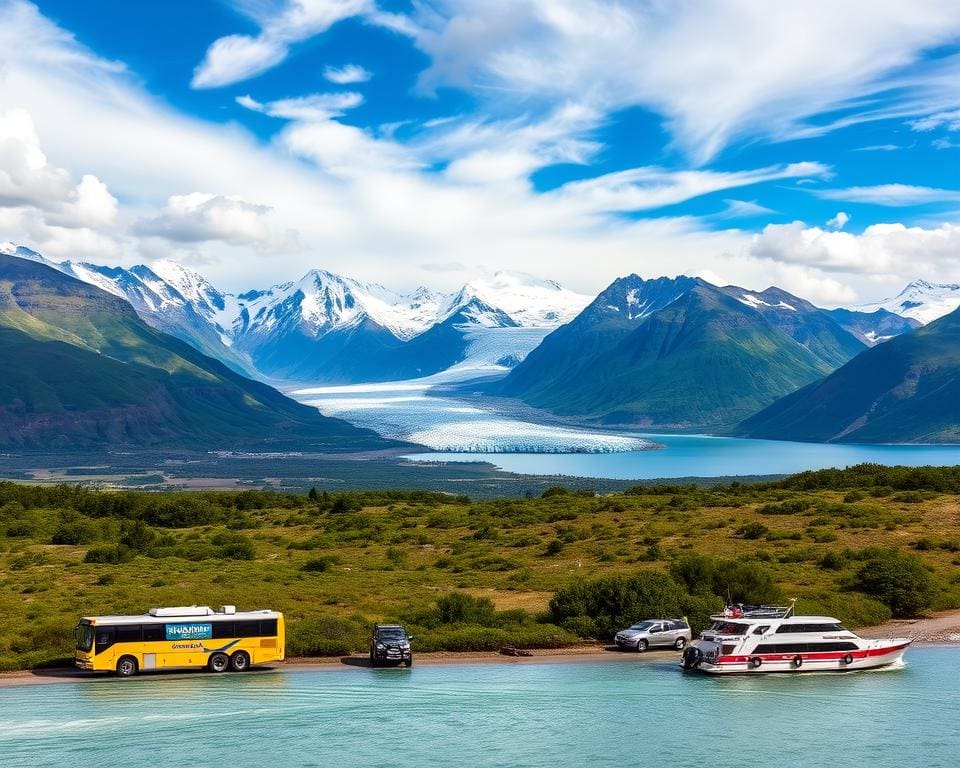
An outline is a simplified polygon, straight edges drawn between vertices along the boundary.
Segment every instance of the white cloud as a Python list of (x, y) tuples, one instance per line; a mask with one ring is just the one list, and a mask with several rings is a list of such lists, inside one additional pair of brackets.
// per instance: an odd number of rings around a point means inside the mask
[(278, 100), (263, 104), (246, 95), (237, 97), (236, 102), (240, 105), (253, 111), (260, 112), (272, 117), (291, 120), (316, 121), (328, 120), (341, 115), (346, 111), (360, 105), (363, 101), (362, 94), (351, 92), (341, 92), (339, 93), (321, 93), (302, 97)]
[(736, 199), (724, 199), (725, 209), (714, 215), (717, 218), (742, 218), (767, 215), (777, 213), (774, 210), (760, 204), (755, 200), (748, 201)]
[(77, 193), (66, 170), (51, 166), (41, 149), (30, 115), (24, 110), (13, 110), (0, 115), (0, 206), (12, 207), (31, 206), (47, 209), (68, 203)]
[(841, 211), (826, 222), (827, 226), (837, 230), (842, 230), (850, 220), (850, 215), (845, 212)]
[(325, 68), (323, 74), (324, 78), (333, 83), (343, 85), (361, 83), (369, 81), (374, 75), (362, 66), (355, 64), (347, 64), (341, 67), (329, 66)]
[(909, 124), (914, 131), (927, 132), (942, 127), (949, 131), (956, 131), (960, 130), (960, 109), (950, 111), (938, 112), (910, 122)]
[(855, 148), (854, 151), (876, 151), (887, 152), (896, 151), (902, 149), (901, 145), (891, 144), (878, 144)]
[(78, 184), (74, 184), (68, 171), (51, 164), (41, 148), (40, 141), (29, 113), (22, 109), (0, 112), (0, 209), (3, 213), (0, 223), (8, 232), (25, 231), (34, 243), (42, 246), (52, 255), (56, 256), (68, 250), (86, 254), (95, 253), (117, 254), (117, 247), (111, 238), (98, 232), (102, 228), (109, 228), (117, 218), (118, 202), (102, 181), (92, 174), (85, 174)]
[(296, 242), (296, 232), (279, 232), (273, 224), (271, 217), (272, 209), (268, 206), (249, 203), (238, 198), (208, 193), (190, 193), (192, 194), (171, 196), (158, 215), (153, 218), (140, 220), (134, 227), (138, 234), (161, 237), (172, 241), (192, 243), (216, 240), (233, 245), (254, 245), (273, 251), (290, 249)]
[(942, 138), (931, 140), (931, 146), (936, 149), (941, 150), (960, 148), (960, 143), (950, 141), (950, 140)]
[(666, 171), (655, 167), (637, 168), (596, 177), (585, 181), (570, 182), (547, 196), (569, 202), (574, 209), (596, 212), (625, 212), (657, 208), (675, 204), (712, 192), (746, 186), (773, 180), (811, 176), (822, 177), (829, 175), (829, 168), (819, 163), (802, 162), (737, 172), (689, 171)]
[[(415, 42), (433, 61), (420, 78), (420, 88), (428, 93), (443, 85), (471, 88), (491, 105), (551, 103), (574, 100), (606, 113), (638, 104), (663, 115), (677, 143), (702, 164), (738, 137), (780, 138), (821, 133), (832, 128), (882, 116), (924, 116), (957, 95), (952, 62), (919, 62), (924, 50), (951, 42), (960, 32), (960, 5), (936, 0), (909, 2), (854, 0), (838, 3), (826, 0), (771, 6), (739, 0), (693, 0), (669, 4), (654, 2), (623, 3), (618, 0), (437, 0), (417, 5)], [(847, 114), (833, 122), (808, 118), (841, 110)]]
[(897, 207), (921, 205), (931, 203), (948, 202), (960, 200), (960, 190), (951, 190), (893, 183), (889, 184), (818, 190), (815, 194), (824, 199)]
[(261, 24), (260, 34), (255, 37), (244, 35), (230, 35), (218, 39), (210, 45), (203, 60), (195, 70), (192, 82), (193, 88), (211, 88), (224, 86), (251, 78), (268, 70), (285, 60), (292, 45), (326, 31), (339, 21), (372, 11), (374, 7), (373, 0), (286, 0), (279, 12), (265, 11), (260, 4), (252, 6), (256, 20)]
[[(24, 2), (0, 2), (0, 48), (6, 56), (0, 103), (29, 110), (47, 167), (63, 170), (48, 181), (87, 201), (86, 229), (49, 224), (45, 208), (0, 208), (0, 238), (21, 241), (58, 258), (83, 256), (99, 262), (122, 263), (171, 255), (200, 265), (214, 284), (237, 291), (296, 277), (316, 266), (401, 288), (427, 283), (440, 288), (455, 288), (470, 272), (508, 268), (543, 274), (584, 292), (601, 290), (614, 276), (636, 272), (646, 275), (716, 272), (729, 282), (757, 289), (779, 281), (789, 290), (823, 301), (842, 292), (835, 284), (849, 283), (860, 292), (879, 274), (890, 281), (924, 274), (960, 280), (952, 237), (930, 228), (926, 239), (908, 229), (900, 245), (897, 232), (874, 232), (843, 265), (834, 243), (805, 249), (800, 235), (785, 231), (779, 251), (765, 235), (766, 256), (755, 254), (750, 234), (734, 229), (713, 230), (717, 222), (679, 216), (640, 219), (617, 212), (650, 209), (700, 195), (786, 177), (817, 183), (828, 176), (823, 164), (794, 164), (727, 172), (641, 168), (542, 194), (534, 189), (528, 174), (550, 163), (592, 163), (603, 150), (594, 137), (608, 115), (606, 99), (558, 98), (542, 108), (530, 101), (529, 109), (492, 111), (483, 119), (458, 116), (409, 131), (364, 130), (337, 120), (350, 103), (293, 99), (263, 103), (247, 98), (244, 104), (290, 122), (266, 145), (236, 124), (216, 124), (186, 117), (152, 96), (121, 66), (98, 58)], [(887, 272), (871, 272), (863, 251), (882, 251), (914, 254), (914, 258), (889, 257)], [(111, 223), (106, 188), (121, 201)], [(299, 247), (283, 251), (290, 230), (299, 232)], [(541, 11), (559, 13), (564, 3), (543, 1)], [(463, 265), (463, 272), (436, 270), (437, 263)], [(78, 179), (92, 172), (105, 188)], [(485, 84), (500, 87), (508, 81), (488, 78)], [(151, 222), (154, 234), (137, 234)], [(830, 239), (849, 233), (824, 232)], [(396, 136), (414, 134), (405, 144)]]
[(861, 235), (810, 227), (798, 221), (784, 225), (768, 225), (762, 233), (754, 236), (749, 251), (752, 257), (777, 263), (812, 267), (822, 271), (869, 276), (882, 276), (893, 282), (906, 281), (921, 276), (936, 275), (940, 278), (954, 280), (960, 277), (960, 225), (944, 224), (935, 228), (907, 227), (902, 224), (876, 224), (866, 228)]

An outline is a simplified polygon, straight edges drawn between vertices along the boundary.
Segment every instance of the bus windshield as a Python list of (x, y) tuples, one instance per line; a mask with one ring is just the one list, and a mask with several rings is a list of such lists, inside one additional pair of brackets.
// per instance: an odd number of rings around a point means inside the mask
[(88, 624), (78, 624), (74, 630), (74, 634), (76, 641), (76, 649), (84, 652), (88, 652), (92, 649), (95, 635), (94, 627)]

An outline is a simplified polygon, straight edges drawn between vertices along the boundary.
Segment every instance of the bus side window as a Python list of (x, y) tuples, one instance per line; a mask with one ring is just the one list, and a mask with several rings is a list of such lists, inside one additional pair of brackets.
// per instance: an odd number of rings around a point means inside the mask
[(212, 623), (212, 637), (216, 639), (232, 638), (237, 636), (234, 631), (234, 622), (229, 622), (217, 621)]
[(277, 635), (278, 623), (276, 619), (270, 620), (262, 620), (260, 623), (260, 635), (264, 637), (271, 637)]
[(98, 626), (96, 629), (96, 648), (95, 652), (98, 653), (108, 648), (114, 643), (115, 635), (115, 627)]
[(165, 624), (147, 624), (142, 627), (144, 641), (162, 641), (166, 639)]
[(119, 625), (116, 629), (116, 642), (139, 642), (141, 639), (141, 625)]
[(235, 637), (255, 637), (260, 635), (260, 627), (258, 621), (244, 621), (240, 622), (236, 622)]

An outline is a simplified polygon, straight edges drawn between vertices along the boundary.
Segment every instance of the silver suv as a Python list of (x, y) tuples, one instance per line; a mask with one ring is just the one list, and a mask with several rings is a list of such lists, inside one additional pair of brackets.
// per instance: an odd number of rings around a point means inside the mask
[(618, 632), (615, 637), (616, 646), (622, 649), (634, 649), (639, 652), (643, 652), (652, 647), (671, 647), (681, 651), (692, 638), (691, 630), (686, 620), (646, 620), (633, 625), (627, 629)]

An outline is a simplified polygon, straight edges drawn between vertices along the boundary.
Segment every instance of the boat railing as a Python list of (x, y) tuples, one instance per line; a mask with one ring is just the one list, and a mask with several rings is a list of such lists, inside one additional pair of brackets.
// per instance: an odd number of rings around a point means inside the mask
[(719, 620), (745, 618), (765, 618), (778, 619), (787, 618), (793, 614), (795, 602), (793, 600), (789, 606), (765, 605), (752, 605), (738, 604), (727, 606), (722, 614), (713, 615), (710, 619)]

